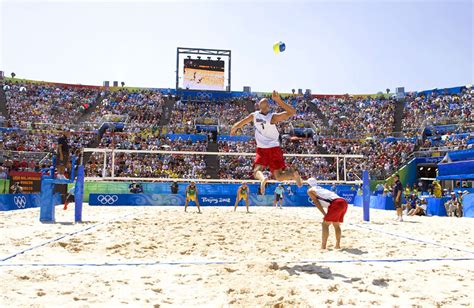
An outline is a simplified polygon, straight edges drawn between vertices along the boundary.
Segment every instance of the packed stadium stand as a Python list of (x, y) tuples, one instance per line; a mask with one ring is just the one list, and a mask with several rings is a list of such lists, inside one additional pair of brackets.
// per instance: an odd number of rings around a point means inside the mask
[[(18, 169), (37, 170), (55, 151), (57, 139), (65, 130), (70, 133), (69, 143), (74, 150), (89, 147), (137, 150), (179, 150), (203, 152), (209, 151), (254, 153), (253, 126), (246, 126), (238, 136), (229, 137), (230, 128), (233, 123), (254, 110), (255, 103), (262, 97), (270, 97), (267, 93), (228, 92), (229, 94), (186, 91), (182, 93), (167, 89), (146, 89), (110, 88), (27, 81), (8, 78), (3, 80), (0, 92), (0, 106), (1, 118), (0, 143), (2, 174)], [(451, 150), (469, 149), (474, 142), (473, 131), (474, 126), (472, 113), (474, 90), (464, 87), (454, 89), (409, 93), (401, 100), (389, 95), (352, 96), (348, 95), (284, 95), (285, 99), (297, 109), (297, 114), (279, 126), (283, 150), (288, 153), (301, 153), (362, 154), (367, 158), (348, 162), (349, 178), (355, 178), (364, 167), (369, 169), (373, 178), (386, 179), (417, 155), (436, 150), (443, 155)], [(115, 175), (134, 177), (235, 178), (251, 178), (253, 157), (239, 156), (206, 157), (202, 155), (185, 156), (173, 155), (151, 155), (144, 153), (130, 154), (122, 153), (115, 159)], [(313, 176), (319, 179), (334, 179), (337, 171), (335, 159), (287, 158), (287, 164), (296, 167), (305, 178)], [(99, 152), (84, 157), (87, 176), (103, 176), (103, 161)], [(110, 168), (110, 160), (105, 163)]]

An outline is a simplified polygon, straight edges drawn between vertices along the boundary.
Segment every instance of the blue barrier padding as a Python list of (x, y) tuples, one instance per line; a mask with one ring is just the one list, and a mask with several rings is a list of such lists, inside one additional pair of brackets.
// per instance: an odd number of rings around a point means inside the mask
[(194, 143), (197, 141), (204, 141), (208, 140), (207, 135), (195, 134), (166, 134), (165, 137), (170, 139), (171, 140), (181, 140), (185, 141), (190, 140)]
[(453, 151), (448, 153), (449, 156), (452, 162), (453, 161), (472, 160), (474, 160), (474, 149), (467, 149), (465, 150)]
[[(369, 207), (375, 209), (390, 210), (394, 210), (395, 208), (394, 207), (393, 198), (391, 197), (380, 195), (376, 195), (378, 196), (370, 196), (370, 202)], [(354, 202), (354, 206), (362, 207), (363, 205), (363, 196), (358, 195), (357, 197), (356, 195)]]
[[(0, 194), (0, 211), (8, 211), (21, 209), (32, 208), (40, 207), (40, 194)], [(61, 203), (61, 198), (60, 194), (54, 194), (53, 199), (54, 197), (54, 204), (56, 205)]]
[(254, 137), (248, 136), (235, 136), (221, 135), (217, 137), (217, 141), (226, 141), (243, 142), (247, 142), (253, 138)]
[(353, 190), (336, 190), (336, 193), (341, 197), (345, 199), (349, 204), (353, 204), (354, 202), (355, 196), (356, 198), (357, 191)]
[(51, 181), (47, 181), (43, 179), (41, 182), (40, 205), (40, 222), (51, 222), (55, 220), (55, 215), (54, 206), (51, 200), (54, 190), (54, 185)]
[(444, 197), (440, 198), (428, 197), (430, 198), (426, 198), (427, 202), (427, 215), (432, 216), (447, 216), (446, 210), (444, 206), (444, 203), (450, 199), (449, 197)]
[[(212, 183), (200, 184), (196, 184), (199, 193), (207, 195), (231, 195), (236, 193), (241, 184), (237, 183), (227, 184), (218, 184)], [(144, 193), (149, 194), (171, 194), (170, 183), (164, 182), (162, 183), (143, 183)], [(306, 194), (308, 187), (305, 185), (299, 188), (295, 185), (291, 185), (292, 194), (306, 196)], [(352, 185), (342, 184), (341, 185), (337, 185), (336, 190), (338, 193), (344, 191), (352, 191)], [(257, 194), (259, 189), (259, 184), (255, 184), (247, 184), (251, 194)], [(268, 183), (266, 189), (266, 194), (272, 194), (278, 184), (274, 183)], [(189, 184), (187, 183), (178, 183), (178, 193), (183, 195), (186, 188)], [(331, 185), (320, 185), (327, 189), (331, 189)], [(285, 195), (287, 194), (286, 190), (289, 185), (284, 185), (285, 191)]]
[[(89, 205), (96, 206), (183, 206), (185, 203), (185, 196), (178, 194), (101, 194), (91, 193), (89, 196)], [(234, 206), (236, 199), (235, 193), (231, 195), (214, 195), (198, 194), (199, 202), (201, 206)], [(313, 205), (308, 196), (300, 196), (294, 195), (292, 196), (286, 196), (283, 200), (283, 206), (295, 206), (312, 207)], [(263, 196), (259, 195), (249, 195), (249, 205), (254, 206), (269, 206), (273, 205), (274, 197), (273, 195), (267, 195)], [(192, 201), (189, 205), (195, 205)]]
[(448, 177), (461, 177), (461, 179), (474, 179), (474, 160), (469, 160), (465, 161), (460, 161), (449, 163), (442, 163), (438, 164), (438, 178), (440, 179)]
[(462, 205), (463, 203), (463, 217), (467, 217), (474, 218), (474, 194), (472, 193), (468, 194), (463, 197)]

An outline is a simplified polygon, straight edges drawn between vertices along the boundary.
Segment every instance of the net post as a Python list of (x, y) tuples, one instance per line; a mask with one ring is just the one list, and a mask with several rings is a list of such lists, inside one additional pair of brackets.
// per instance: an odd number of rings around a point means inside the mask
[(75, 203), (75, 222), (82, 222), (82, 210), (83, 202), (84, 184), (84, 180), (85, 174), (83, 165), (79, 165), (76, 180), (74, 197)]
[(104, 151), (103, 154), (104, 152), (103, 168), (102, 173), (102, 177), (106, 177), (106, 171), (107, 165), (106, 167), (107, 161), (107, 152)]
[(339, 156), (337, 156), (336, 159), (336, 171), (337, 181), (341, 180), (340, 179), (339, 170)]
[(343, 167), (344, 181), (347, 181), (347, 177), (346, 162), (346, 158), (344, 155), (343, 160)]
[(362, 175), (363, 185), (362, 189), (363, 191), (363, 220), (367, 222), (371, 221), (370, 220), (370, 183), (369, 172), (366, 170), (364, 170)]
[(112, 150), (111, 155), (111, 176), (112, 178), (115, 177), (115, 152), (116, 151)]

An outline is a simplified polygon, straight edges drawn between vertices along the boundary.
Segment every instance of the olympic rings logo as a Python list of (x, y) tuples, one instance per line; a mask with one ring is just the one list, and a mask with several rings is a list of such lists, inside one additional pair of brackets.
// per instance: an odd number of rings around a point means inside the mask
[(16, 208), (22, 209), (20, 208), (25, 208), (26, 206), (27, 201), (25, 196), (14, 196), (13, 200), (15, 205), (18, 207)]
[(107, 204), (111, 205), (118, 201), (118, 196), (116, 195), (99, 195), (97, 198), (98, 201), (103, 205)]
[(198, 94), (197, 92), (197, 97), (201, 99), (210, 99), (212, 98), (212, 94), (211, 93), (199, 92)]

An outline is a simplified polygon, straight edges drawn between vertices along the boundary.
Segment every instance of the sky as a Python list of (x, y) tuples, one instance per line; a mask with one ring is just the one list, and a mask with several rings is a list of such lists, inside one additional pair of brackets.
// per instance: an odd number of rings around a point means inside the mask
[[(472, 0), (435, 1), (238, 1), (42, 1), (0, 0), (0, 68), (7, 75), (14, 71), (18, 78), (73, 83), (101, 85), (104, 80), (124, 81), (127, 86), (175, 88), (176, 47), (190, 47), (228, 49), (232, 50), (232, 91), (239, 91), (245, 86), (251, 86), (252, 91), (271, 91), (289, 92), (293, 89), (311, 89), (312, 93), (329, 94), (368, 94), (404, 86), (407, 91), (420, 90), (465, 85), (474, 81), (473, 19), (474, 7)], [(284, 53), (275, 54), (271, 48), (275, 41), (284, 41), (287, 49)]]

